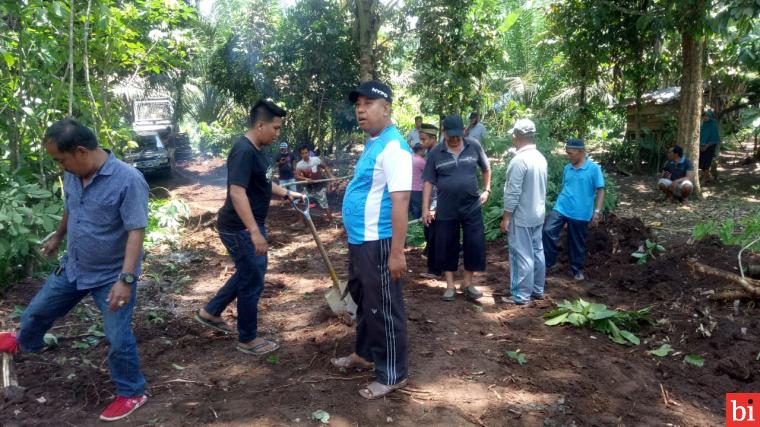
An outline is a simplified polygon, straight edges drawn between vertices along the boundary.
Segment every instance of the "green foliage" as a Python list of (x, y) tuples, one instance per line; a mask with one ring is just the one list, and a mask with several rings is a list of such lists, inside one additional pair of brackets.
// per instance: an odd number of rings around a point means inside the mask
[(637, 331), (641, 324), (652, 323), (649, 307), (635, 311), (609, 310), (606, 305), (587, 302), (580, 298), (572, 302), (566, 300), (558, 305), (556, 309), (544, 314), (546, 325), (551, 326), (566, 324), (579, 328), (587, 327), (606, 334), (613, 342), (624, 345), (629, 343), (637, 346), (641, 342), (631, 331)]
[(11, 283), (22, 275), (31, 273), (35, 265), (42, 259), (37, 250), (40, 240), (56, 228), (61, 218), (62, 202), (54, 196), (53, 192), (46, 190), (37, 183), (22, 175), (10, 176), (5, 176), (0, 169), (0, 205), (0, 287)]
[(697, 367), (703, 367), (704, 365), (704, 359), (703, 357), (698, 355), (689, 354), (684, 356), (683, 362), (690, 364)]
[(280, 359), (278, 355), (271, 354), (267, 356), (265, 360), (267, 364), (272, 365), (276, 365), (280, 363)]
[(668, 355), (670, 353), (674, 351), (674, 350), (669, 344), (665, 343), (656, 349), (648, 351), (649, 354), (659, 357), (664, 357)]
[(421, 222), (417, 222), (408, 226), (407, 235), (407, 245), (414, 247), (421, 247), (425, 245), (424, 228), (424, 224)]
[[(713, 220), (697, 224), (693, 231), (692, 236), (695, 241), (699, 241), (708, 236), (712, 235), (717, 236), (724, 245), (736, 245), (744, 247), (760, 236), (760, 212), (754, 212), (754, 213), (742, 219), (737, 222), (730, 218), (720, 223)], [(751, 246), (749, 249), (755, 252), (760, 252), (760, 241)]]
[(517, 351), (507, 351), (506, 354), (509, 358), (515, 361), (521, 366), (525, 365), (526, 363), (526, 358), (524, 354), (520, 350), (520, 349), (515, 350)]
[(647, 239), (644, 244), (635, 252), (631, 254), (637, 260), (636, 264), (646, 264), (648, 260), (656, 258), (657, 254), (663, 253), (666, 249), (661, 245), (656, 242)]
[(148, 226), (146, 229), (145, 248), (150, 249), (158, 245), (165, 244), (174, 245), (179, 238), (182, 225), (189, 216), (189, 209), (185, 203), (178, 199), (153, 199), (149, 201), (149, 215)]
[(441, 115), (456, 113), (465, 114), (468, 109), (479, 110), (481, 103), (480, 89), (489, 68), (503, 59), (497, 42), (499, 33), (507, 31), (516, 21), (518, 13), (506, 14), (496, 0), (480, 0), (476, 2), (464, 2), (456, 0), (416, 0), (409, 3), (408, 7), (417, 18), (417, 37), (419, 46), (414, 55), (414, 62), (417, 70), (413, 86), (416, 92), (421, 94), (422, 110)]

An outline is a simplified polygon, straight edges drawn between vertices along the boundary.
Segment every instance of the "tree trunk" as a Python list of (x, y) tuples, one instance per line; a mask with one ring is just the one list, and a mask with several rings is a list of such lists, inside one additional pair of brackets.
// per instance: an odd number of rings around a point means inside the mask
[(93, 120), (94, 122), (96, 135), (100, 136), (101, 121), (97, 103), (94, 96), (90, 82), (89, 65), (88, 39), (89, 37), (89, 23), (92, 4), (92, 0), (88, 0), (85, 18), (83, 36), (83, 46), (82, 59), (85, 87), (91, 104)]
[(69, 76), (68, 107), (68, 116), (73, 116), (73, 102), (74, 94), (73, 96), (74, 74), (74, 51), (73, 47), (74, 39), (73, 41), (74, 25), (75, 0), (71, 0), (70, 3), (69, 37), (69, 49), (68, 68)]
[(360, 59), (360, 80), (363, 82), (376, 78), (375, 48), (379, 26), (377, 14), (378, 4), (378, 0), (355, 0), (353, 11), (354, 15), (354, 37), (358, 44)]
[[(699, 158), (700, 123), (703, 91), (702, 86), (702, 52), (704, 48), (703, 37), (692, 34), (688, 31), (682, 30), (682, 74), (680, 100), (680, 108), (678, 118), (678, 125), (677, 144), (683, 148), (687, 157), (693, 163), (695, 171), (694, 190), (697, 196), (701, 195), (701, 188), (699, 182), (698, 162)], [(702, 2), (698, 1), (696, 7), (702, 7)]]

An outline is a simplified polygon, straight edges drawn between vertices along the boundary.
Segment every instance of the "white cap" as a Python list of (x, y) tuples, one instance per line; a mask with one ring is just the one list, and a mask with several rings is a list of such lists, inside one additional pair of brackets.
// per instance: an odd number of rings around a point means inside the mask
[(510, 134), (528, 135), (532, 135), (536, 133), (536, 127), (533, 121), (524, 118), (522, 119), (518, 119), (515, 123), (512, 129), (508, 130)]

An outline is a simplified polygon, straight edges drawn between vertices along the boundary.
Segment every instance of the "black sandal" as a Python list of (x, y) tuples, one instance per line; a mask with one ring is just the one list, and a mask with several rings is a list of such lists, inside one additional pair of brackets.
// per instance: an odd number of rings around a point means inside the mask
[(194, 319), (203, 325), (208, 327), (222, 332), (228, 334), (234, 333), (235, 332), (226, 322), (222, 321), (216, 321), (203, 318), (200, 314), (200, 310), (197, 310), (194, 316)]

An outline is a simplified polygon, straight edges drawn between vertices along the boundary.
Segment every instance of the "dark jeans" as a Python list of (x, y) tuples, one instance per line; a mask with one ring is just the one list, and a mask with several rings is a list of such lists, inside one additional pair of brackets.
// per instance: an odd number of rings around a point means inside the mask
[(582, 271), (586, 256), (587, 251), (586, 244), (586, 238), (589, 221), (576, 220), (568, 218), (553, 210), (547, 217), (543, 230), (543, 244), (546, 267), (548, 269), (552, 267), (556, 262), (558, 254), (557, 248), (563, 226), (566, 222), (568, 225), (568, 244), (570, 264), (573, 274), (575, 274)]
[(357, 305), (356, 334), (356, 353), (364, 359), (374, 363), (376, 378), (381, 384), (392, 385), (407, 379), (408, 371), (407, 340), (407, 318), (405, 312), (401, 281), (392, 281), (388, 267), (391, 238), (359, 244), (349, 244), (349, 278), (347, 286), (352, 298)]
[[(264, 278), (267, 268), (267, 256), (255, 256), (255, 249), (250, 233), (246, 230), (235, 232), (229, 232), (219, 231), (219, 235), (230, 256), (234, 260), (236, 271), (204, 308), (210, 315), (219, 316), (232, 301), (237, 299), (237, 323), (240, 343), (248, 343), (257, 337), (257, 306), (264, 287)], [(259, 224), (260, 231), (266, 239), (266, 231), (263, 225)]]
[(136, 286), (132, 286), (132, 294), (128, 303), (116, 311), (110, 311), (107, 299), (113, 284), (82, 290), (77, 289), (76, 282), (69, 282), (64, 272), (58, 275), (51, 274), (41, 289), (35, 296), (23, 313), (18, 338), (18, 342), (23, 352), (38, 352), (44, 347), (44, 336), (56, 320), (64, 316), (80, 301), (90, 293), (102, 315), (104, 332), (110, 346), (108, 353), (108, 365), (112, 380), (116, 387), (117, 395), (124, 397), (136, 397), (144, 395), (145, 379), (141, 372), (135, 337), (132, 331), (132, 315), (136, 298)]
[(411, 193), (409, 205), (409, 213), (410, 219), (417, 219), (421, 217), (422, 197), (422, 191), (412, 191)]

